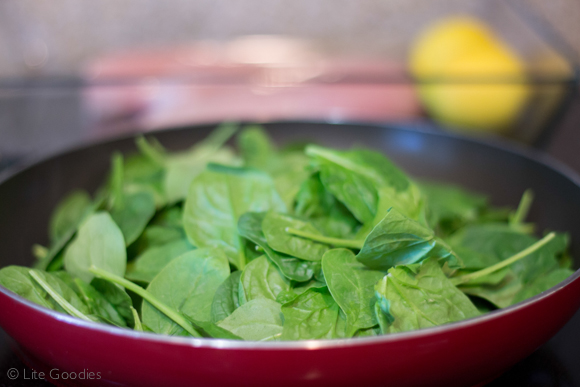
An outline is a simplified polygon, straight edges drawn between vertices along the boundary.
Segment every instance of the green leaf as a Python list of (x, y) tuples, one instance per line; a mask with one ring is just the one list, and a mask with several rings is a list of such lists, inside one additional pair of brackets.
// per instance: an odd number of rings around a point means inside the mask
[(248, 167), (262, 169), (267, 168), (272, 159), (277, 156), (276, 148), (261, 125), (249, 125), (244, 128), (237, 137), (239, 150), (244, 161), (244, 165)]
[(288, 152), (284, 153), (278, 152), (265, 131), (260, 125), (252, 125), (245, 128), (238, 137), (238, 143), (245, 166), (262, 170), (271, 176), (277, 191), (280, 195), (287, 207), (290, 208), (299, 189), (301, 183), (308, 177), (309, 173), (306, 169), (309, 163), (303, 152)]
[[(487, 259), (483, 263), (485, 268), (488, 264), (487, 260), (492, 256), (495, 261), (492, 263), (497, 263), (522, 250), (530, 245), (535, 241), (533, 237), (512, 228), (508, 225), (504, 223), (485, 223), (483, 224), (475, 224), (466, 226), (447, 239), (452, 248), (458, 247), (462, 247), (464, 251), (468, 249), (481, 255), (488, 255)], [(466, 253), (466, 267), (476, 269), (483, 268), (472, 262)]]
[(433, 256), (442, 261), (446, 261), (450, 267), (455, 268), (460, 266), (460, 262), (453, 252), (448, 248), (444, 242), (436, 238), (432, 230), (405, 216), (392, 208), (387, 213), (385, 217), (371, 232), (366, 239), (362, 248), (357, 256), (357, 260), (373, 270), (385, 270), (398, 265), (405, 265), (419, 262)]
[(216, 323), (224, 319), (233, 313), (233, 311), (240, 306), (239, 299), (239, 285), (242, 272), (238, 270), (230, 274), (230, 276), (217, 288), (212, 302), (211, 311), (211, 322)]
[(151, 226), (156, 226), (170, 228), (183, 228), (183, 209), (181, 205), (174, 205), (165, 208), (157, 212), (155, 216), (151, 222)]
[(127, 246), (133, 243), (141, 234), (155, 213), (156, 206), (154, 197), (150, 192), (143, 191), (130, 194), (125, 194), (122, 204), (116, 205), (111, 211), (111, 216), (122, 232)]
[(462, 245), (454, 244), (452, 247), (453, 251), (460, 257), (465, 269), (470, 271), (482, 269), (493, 265), (499, 262), (497, 255), (483, 252), (471, 249)]
[(355, 235), (355, 239), (362, 240), (368, 237), (369, 233), (381, 222), (392, 208), (406, 217), (416, 221), (425, 227), (427, 223), (425, 209), (425, 199), (415, 184), (409, 183), (407, 189), (400, 191), (395, 190), (392, 186), (377, 187), (378, 197), (378, 205), (376, 213), (372, 221), (364, 224)]
[(119, 152), (114, 152), (111, 158), (111, 167), (108, 184), (106, 190), (108, 197), (108, 208), (119, 207), (123, 205), (124, 197), (124, 164), (123, 155)]
[(173, 203), (184, 200), (187, 196), (189, 187), (194, 179), (205, 170), (208, 163), (211, 162), (235, 166), (240, 165), (232, 150), (226, 148), (217, 150), (213, 154), (209, 154), (204, 148), (200, 148), (188, 153), (171, 155), (167, 158), (166, 167), (166, 172), (163, 184), (166, 196), (169, 203)]
[(87, 284), (78, 278), (73, 278), (70, 274), (65, 271), (58, 271), (51, 274), (60, 279), (76, 293), (79, 297), (87, 306), (92, 316), (108, 324), (123, 327), (133, 327), (135, 323), (133, 315), (131, 310), (132, 306), (132, 300), (122, 287), (98, 278), (93, 278), (91, 284)]
[(567, 247), (567, 239), (563, 234), (558, 234), (553, 239), (531, 254), (507, 267), (508, 272), (504, 279), (499, 284), (489, 283), (479, 284), (471, 281), (459, 288), (465, 293), (482, 298), (501, 308), (505, 308), (542, 292), (556, 285), (571, 275), (573, 271), (566, 269), (560, 269), (557, 265), (556, 255)]
[(132, 311), (132, 306), (133, 304), (131, 298), (124, 289), (120, 286), (100, 278), (93, 278), (90, 285), (103, 295), (103, 296), (116, 310), (119, 314), (126, 322), (129, 327), (133, 327), (135, 324), (134, 315)]
[(193, 324), (198, 331), (202, 331), (206, 337), (210, 337), (218, 339), (243, 340), (242, 338), (234, 334), (227, 330), (222, 328), (214, 323), (209, 321), (203, 321), (197, 320), (191, 317), (186, 315), (186, 316)]
[(141, 154), (153, 163), (159, 166), (159, 167), (163, 167), (165, 162), (166, 151), (160, 143), (154, 138), (145, 138), (144, 136), (140, 136), (136, 138), (135, 143)]
[(420, 264), (404, 265), (392, 268), (384, 278), (378, 282), (375, 288), (375, 293), (377, 300), (377, 317), (381, 327), (382, 333), (392, 333), (424, 328), (444, 324), (477, 316), (479, 312), (467, 296), (455, 287), (447, 278), (436, 260), (430, 259)]
[[(188, 252), (170, 262), (151, 282), (146, 290), (161, 302), (171, 308), (200, 321), (208, 321), (210, 317), (212, 300), (217, 289), (220, 285), (229, 275), (229, 265), (223, 252), (219, 249), (199, 249)], [(142, 307), (142, 322), (155, 332), (165, 334), (174, 335), (182, 333), (182, 328), (171, 319), (144, 299)]]
[(356, 338), (369, 337), (373, 337), (377, 336), (381, 334), (381, 331), (379, 326), (375, 326), (375, 327), (365, 329), (357, 331), (355, 335), (352, 337)]
[(137, 256), (145, 253), (148, 249), (161, 246), (169, 243), (187, 239), (185, 232), (182, 226), (177, 227), (171, 226), (163, 226), (151, 224), (152, 225), (147, 226), (139, 238), (128, 249), (132, 256)]
[(239, 281), (239, 304), (242, 305), (252, 300), (262, 298), (269, 299), (275, 301), (277, 296), (280, 292), (290, 290), (290, 282), (280, 274), (276, 266), (269, 262), (264, 255), (260, 257), (250, 262), (244, 269)]
[(239, 269), (243, 269), (246, 263), (246, 259), (241, 241), (237, 231), (238, 218), (243, 214), (250, 211), (258, 212), (271, 210), (284, 211), (285, 206), (275, 190), (271, 179), (264, 173), (252, 170), (221, 167), (215, 167), (202, 173), (192, 182), (184, 208), (184, 227), (189, 238), (196, 247), (220, 247), (224, 249), (231, 263)]
[(106, 198), (106, 194), (97, 194), (95, 200), (91, 203), (91, 207), (84, 212), (84, 216), (78, 219), (78, 223), (74, 225), (72, 223), (70, 226), (65, 232), (63, 228), (63, 234), (56, 240), (52, 241), (50, 247), (43, 256), (44, 257), (33, 266), (39, 270), (54, 271), (62, 269), (63, 263), (63, 251), (67, 246), (77, 231), (78, 227), (103, 204)]
[(575, 271), (568, 269), (556, 269), (544, 275), (540, 275), (534, 280), (527, 284), (516, 294), (511, 302), (513, 304), (523, 301), (551, 288), (568, 278)]
[(96, 317), (102, 321), (107, 322), (120, 327), (127, 327), (126, 321), (119, 314), (115, 307), (98, 291), (94, 287), (77, 278), (73, 280), (78, 290), (77, 293), (88, 307), (90, 314)]
[(268, 245), (276, 251), (309, 261), (320, 261), (322, 257), (330, 248), (328, 245), (315, 242), (311, 240), (293, 235), (287, 232), (288, 229), (294, 229), (317, 235), (322, 235), (319, 231), (310, 224), (292, 216), (273, 212), (268, 212), (262, 222), (262, 229)]
[(91, 211), (92, 203), (90, 196), (84, 191), (80, 190), (78, 191), (74, 191), (68, 195), (58, 204), (51, 217), (49, 227), (50, 241), (54, 243), (71, 233), (74, 233), (85, 216)]
[(296, 202), (294, 212), (296, 215), (304, 218), (314, 218), (324, 216), (330, 212), (332, 208), (340, 203), (337, 199), (324, 188), (319, 173), (315, 173), (302, 183), (296, 197)]
[[(461, 289), (468, 294), (483, 298), (502, 308), (517, 302), (515, 298), (517, 293), (528, 294), (525, 289), (535, 281), (559, 269), (558, 257), (566, 251), (569, 241), (568, 235), (557, 233), (554, 238), (540, 248), (518, 261), (508, 266), (509, 272), (499, 284), (489, 283), (484, 283), (478, 286), (475, 282), (463, 285)], [(537, 238), (514, 229), (507, 224), (489, 223), (490, 224), (472, 225), (457, 232), (450, 240), (466, 258), (467, 265), (478, 266), (472, 259), (476, 254), (485, 255), (491, 264), (496, 264), (528, 248), (538, 241)], [(538, 286), (539, 292), (548, 289)], [(534, 293), (530, 289), (529, 294)]]
[(124, 170), (124, 179), (123, 183), (125, 191), (130, 193), (146, 191), (152, 194), (155, 200), (156, 207), (160, 208), (166, 205), (167, 203), (163, 186), (163, 182), (165, 171), (162, 166), (152, 161), (144, 155), (137, 154), (125, 157)]
[[(469, 280), (467, 283), (469, 286), (476, 285), (496, 285), (500, 283), (508, 276), (511, 270), (508, 266), (503, 268), (486, 275)], [(454, 272), (452, 278), (458, 278), (475, 273), (478, 271), (461, 269)]]
[(187, 196), (190, 185), (194, 178), (204, 171), (208, 163), (212, 162), (234, 166), (240, 163), (233, 152), (224, 146), (225, 142), (237, 131), (237, 124), (231, 123), (224, 123), (217, 128), (206, 138), (195, 145), (187, 151), (169, 154), (164, 157), (164, 164), (166, 171), (164, 182), (165, 195), (170, 203), (184, 200)]
[(134, 309), (131, 305), (131, 307), (130, 309), (133, 315), (134, 325), (134, 330), (137, 331), (144, 331), (144, 327), (143, 327), (138, 313), (136, 309)]
[(90, 282), (94, 276), (88, 269), (92, 265), (116, 275), (123, 276), (125, 273), (127, 261), (124, 238), (122, 232), (112, 219), (108, 213), (99, 212), (90, 216), (80, 227), (76, 236), (65, 251), (64, 258), (65, 268), (70, 274), (79, 278), (86, 282)]
[(133, 263), (129, 267), (125, 277), (133, 281), (147, 283), (151, 282), (156, 275), (170, 262), (174, 259), (195, 248), (185, 239), (181, 239), (158, 246), (153, 247), (147, 250), (137, 257)]
[(300, 340), (323, 339), (342, 338), (346, 337), (346, 319), (340, 308), (326, 288), (320, 289), (310, 289), (300, 295), (282, 306), (282, 312), (284, 316), (284, 325), (281, 340)]
[(322, 259), (322, 267), (327, 286), (332, 295), (345, 314), (347, 319), (347, 336), (351, 338), (357, 330), (369, 328), (377, 324), (374, 314), (374, 285), (384, 276), (383, 272), (371, 270), (356, 260), (354, 253), (350, 250), (346, 249), (334, 249), (327, 252)]
[[(158, 310), (178, 325), (181, 328), (175, 328), (171, 331), (175, 334), (186, 335), (188, 334), (194, 337), (202, 337), (200, 333), (195, 329), (191, 323), (182, 313), (160, 301), (159, 299), (149, 292), (141, 287), (119, 276), (110, 273), (101, 269), (91, 266), (89, 270), (96, 276), (123, 287), (140, 297), (143, 301), (149, 303)], [(144, 324), (142, 324), (143, 330), (152, 332), (154, 331)]]
[(469, 192), (459, 187), (452, 185), (428, 182), (420, 183), (420, 189), (426, 197), (427, 203), (427, 216), (429, 226), (446, 234), (450, 234), (466, 224), (476, 221), (487, 205), (487, 197)]
[(321, 179), (326, 189), (342, 202), (354, 215), (360, 222), (365, 223), (372, 222), (377, 212), (378, 204), (378, 195), (377, 188), (387, 186), (399, 191), (406, 190), (410, 183), (405, 174), (401, 171), (383, 155), (377, 152), (366, 150), (337, 151), (312, 145), (306, 147), (306, 154), (315, 158), (319, 165)]
[(523, 289), (523, 285), (520, 279), (510, 269), (501, 282), (495, 285), (483, 284), (485, 285), (462, 285), (458, 288), (467, 295), (475, 296), (481, 298), (490, 302), (494, 305), (500, 308), (504, 308), (512, 305), (516, 295)]
[[(328, 290), (326, 282), (315, 279), (309, 280), (311, 281), (300, 283), (294, 283), (292, 288), (288, 290), (280, 292), (276, 297), (276, 301), (281, 304), (285, 304), (293, 300), (310, 289), (324, 289)], [(324, 280), (324, 278), (321, 279)]]
[(29, 276), (49, 295), (56, 305), (57, 305), (70, 315), (87, 321), (99, 321), (96, 317), (87, 314), (86, 311), (88, 311), (85, 304), (79, 303), (80, 310), (71, 303), (77, 300), (75, 292), (67, 285), (58, 278), (53, 276), (49, 273), (33, 269), (29, 269)]
[(247, 212), (241, 216), (238, 223), (238, 231), (241, 236), (251, 241), (264, 250), (268, 258), (277, 266), (285, 277), (291, 280), (302, 282), (310, 280), (320, 269), (320, 262), (305, 261), (285, 254), (279, 253), (272, 249), (268, 244), (262, 230), (262, 223), (266, 213)]
[(218, 326), (229, 331), (245, 340), (258, 341), (270, 341), (278, 339), (281, 336), (283, 328), (281, 305), (274, 301), (267, 299), (255, 299), (242, 305), (223, 321), (217, 323)]
[(273, 163), (271, 167), (266, 170), (273, 179), (276, 190), (280, 195), (287, 208), (292, 208), (295, 198), (299, 190), (301, 183), (308, 178), (309, 174), (308, 170), (309, 160), (303, 153), (294, 152), (292, 153), (284, 154), (280, 156), (277, 163)]
[[(50, 309), (58, 311), (62, 313), (67, 313), (54, 300), (29, 274), (30, 268), (18, 266), (8, 266), (0, 269), (0, 284), (9, 290), (35, 303)], [(83, 313), (87, 314), (89, 312), (86, 306), (66, 283), (56, 276), (49, 273), (36, 270), (36, 272), (58, 293), (66, 300), (77, 309)]]

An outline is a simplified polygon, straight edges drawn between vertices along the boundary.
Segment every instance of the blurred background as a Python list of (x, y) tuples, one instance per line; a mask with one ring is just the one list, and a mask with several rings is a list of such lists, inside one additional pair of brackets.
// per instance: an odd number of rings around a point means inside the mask
[(580, 47), (580, 3), (572, 0), (503, 0), (360, 1), (204, 0), (132, 1), (6, 0), (0, 2), (0, 161), (5, 165), (16, 160), (52, 153), (76, 144), (128, 132), (226, 120), (270, 121), (275, 120), (296, 120), (376, 122), (432, 130), (449, 130), (475, 136), (497, 136), (546, 150), (579, 170), (580, 162), (575, 150), (580, 138), (575, 132), (578, 125), (577, 76)]
[[(351, 121), (376, 123), (408, 128), (452, 132), (539, 148), (580, 172), (580, 104), (578, 80), (580, 44), (580, 1), (574, 0), (357, 0), (243, 0), (166, 0), (162, 1), (2, 0), (0, 4), (0, 169), (54, 153), (76, 145), (120, 135), (186, 125), (234, 120), (256, 121), (309, 120), (339, 123)], [(569, 324), (557, 337), (493, 385), (560, 386), (580, 385), (577, 357), (580, 346), (578, 315), (574, 326)], [(9, 351), (0, 352), (0, 385), (6, 369), (19, 363)]]

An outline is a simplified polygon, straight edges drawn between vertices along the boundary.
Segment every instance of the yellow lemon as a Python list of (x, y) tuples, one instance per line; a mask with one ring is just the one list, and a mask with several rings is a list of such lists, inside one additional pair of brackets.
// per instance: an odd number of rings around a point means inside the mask
[(419, 93), (429, 113), (442, 124), (460, 129), (489, 131), (505, 133), (513, 126), (529, 98), (530, 90), (526, 83), (525, 68), (522, 62), (515, 53), (492, 33), (490, 29), (476, 19), (465, 17), (454, 17), (440, 22), (427, 29), (416, 41), (410, 54), (410, 68), (419, 85)]

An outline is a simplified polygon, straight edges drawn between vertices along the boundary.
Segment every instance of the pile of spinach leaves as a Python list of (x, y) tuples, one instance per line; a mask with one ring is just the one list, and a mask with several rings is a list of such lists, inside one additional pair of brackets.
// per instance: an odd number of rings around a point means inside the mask
[(125, 158), (120, 154), (113, 155), (109, 181), (92, 197), (84, 191), (71, 192), (56, 208), (49, 224), (50, 246), (33, 246), (38, 261), (34, 268), (11, 266), (0, 269), (0, 284), (34, 303), (89, 321), (169, 335), (251, 340), (299, 340), (373, 336), (450, 323), (518, 303), (555, 285), (572, 274), (567, 234), (551, 232), (539, 239), (533, 235), (533, 225), (524, 222), (533, 197), (526, 191), (516, 211), (491, 207), (486, 198), (449, 185), (415, 182), (382, 154), (368, 149), (334, 150), (315, 145), (278, 150), (260, 126), (246, 126), (237, 136), (238, 154), (226, 142), (238, 131), (235, 124), (223, 124), (204, 140), (188, 150), (172, 154), (154, 139), (138, 138), (139, 153)]

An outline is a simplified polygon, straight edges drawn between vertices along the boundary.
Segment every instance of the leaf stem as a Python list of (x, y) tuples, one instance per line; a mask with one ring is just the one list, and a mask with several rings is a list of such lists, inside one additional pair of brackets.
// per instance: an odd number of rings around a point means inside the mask
[(119, 208), (123, 207), (124, 197), (123, 189), (124, 171), (124, 163), (123, 156), (120, 152), (115, 152), (112, 157), (111, 162), (111, 195), (109, 205), (110, 207)]
[(193, 327), (189, 321), (180, 313), (171, 308), (159, 300), (146, 290), (139, 286), (125, 279), (93, 266), (90, 266), (89, 271), (99, 277), (121, 286), (137, 294), (179, 325), (194, 337), (203, 337)]
[(143, 331), (143, 329), (141, 321), (138, 313), (134, 307), (130, 306), (131, 311), (134, 318), (134, 330), (137, 331)]
[(149, 160), (153, 162), (159, 166), (165, 166), (165, 155), (159, 150), (149, 143), (147, 139), (143, 136), (141, 136), (136, 139), (136, 145), (142, 154), (146, 156)]
[(62, 307), (69, 315), (82, 319), (86, 321), (96, 322), (81, 312), (72, 305), (59, 294), (45, 281), (38, 274), (32, 270), (29, 270), (29, 275), (50, 295), (58, 305)]
[(517, 225), (522, 223), (527, 216), (533, 201), (534, 197), (533, 191), (531, 189), (527, 189), (523, 194), (517, 209), (513, 215), (510, 220), (510, 225)]
[(312, 240), (318, 242), (336, 246), (360, 249), (363, 247), (364, 241), (362, 240), (351, 240), (336, 238), (329, 237), (315, 234), (292, 228), (286, 228), (285, 231), (290, 234)]
[(552, 240), (556, 235), (553, 231), (543, 238), (516, 254), (496, 264), (481, 270), (468, 274), (450, 279), (452, 283), (456, 286), (492, 273), (510, 265), (527, 256), (533, 253)]

